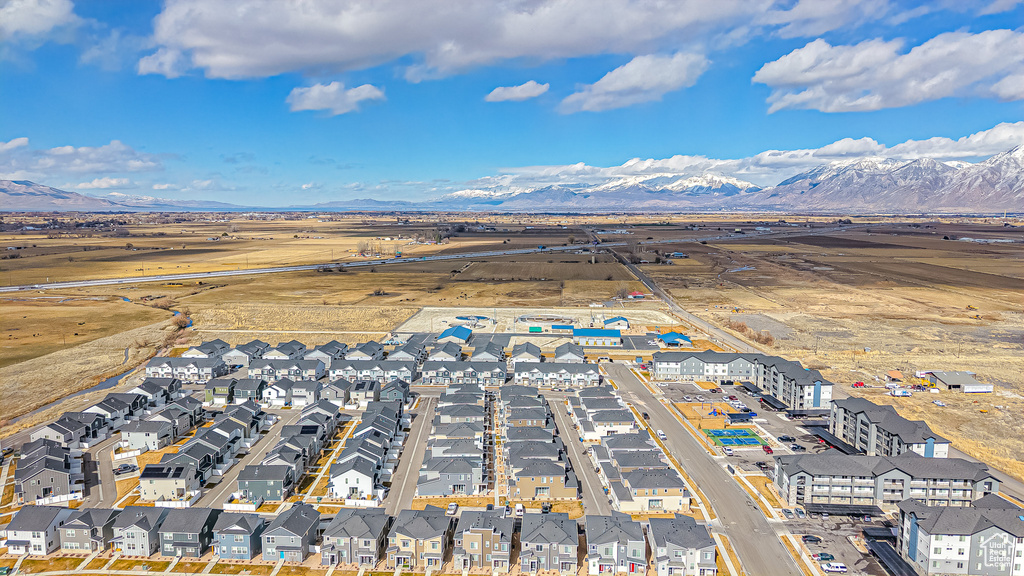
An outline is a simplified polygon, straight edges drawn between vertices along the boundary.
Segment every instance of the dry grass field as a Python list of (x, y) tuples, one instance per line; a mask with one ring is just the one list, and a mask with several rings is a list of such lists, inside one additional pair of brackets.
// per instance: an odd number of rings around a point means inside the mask
[(0, 367), (6, 366), (118, 333), (169, 318), (172, 312), (123, 301), (119, 298), (99, 296), (81, 298), (56, 296), (39, 296), (34, 295), (0, 298), (0, 336), (5, 344), (0, 350)]
[[(819, 369), (845, 391), (896, 406), (906, 417), (926, 420), (936, 431), (954, 440), (955, 447), (1024, 479), (1024, 435), (1007, 433), (1024, 414), (1024, 316), (1019, 305), (1024, 299), (1024, 267), (1019, 244), (981, 244), (941, 239), (945, 236), (1024, 239), (1020, 228), (938, 223), (933, 230), (902, 225), (834, 235), (800, 235), (786, 238), (722, 242), (685, 248), (690, 257), (678, 266), (648, 265), (644, 269), (686, 309), (721, 326), (748, 327), (751, 331), (771, 333), (775, 343), (761, 348)], [(850, 389), (853, 381), (875, 382), (894, 368), (911, 375), (918, 370), (971, 370), (982, 380), (996, 385), (996, 394), (969, 396), (946, 393), (897, 399), (872, 389)], [(937, 397), (948, 405), (944, 409), (931, 403)]]

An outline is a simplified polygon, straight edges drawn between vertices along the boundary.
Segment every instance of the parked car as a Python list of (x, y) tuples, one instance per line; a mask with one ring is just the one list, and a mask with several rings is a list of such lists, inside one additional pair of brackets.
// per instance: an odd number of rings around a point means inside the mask
[(945, 403), (940, 400), (936, 400), (932, 402), (937, 406), (941, 407), (945, 407), (946, 405)]
[(762, 450), (767, 454), (773, 454), (773, 450), (772, 447), (766, 444), (767, 445), (762, 445)]
[(797, 508), (796, 507), (795, 512), (798, 518), (803, 519), (804, 519), (806, 515), (803, 509), (801, 508)]
[(550, 513), (552, 507), (550, 503), (543, 503), (541, 509), (541, 513), (544, 514)]
[(813, 535), (804, 535), (802, 538), (802, 542), (810, 544), (819, 544), (823, 541), (820, 537)]
[(504, 507), (504, 515), (506, 518), (512, 516), (512, 508), (509, 504)]
[(782, 511), (785, 517), (789, 519), (793, 519), (794, 515), (793, 511), (787, 508), (786, 508), (782, 510)]
[(830, 562), (835, 560), (835, 558), (832, 554), (824, 552), (816, 553), (811, 556), (815, 561), (824, 562)]
[(120, 475), (130, 473), (138, 470), (138, 466), (131, 464), (122, 464), (114, 469), (114, 475)]
[(777, 437), (780, 442), (795, 442), (796, 438), (790, 435), (781, 435)]
[(735, 401), (733, 402), (739, 401), (739, 399), (737, 396), (733, 395), (730, 395), (726, 397), (731, 401)]
[(457, 503), (453, 502), (448, 505), (446, 513), (449, 516), (454, 516), (458, 510), (459, 506)]
[(725, 447), (724, 446), (723, 451), (726, 456), (733, 456), (734, 454), (733, 449), (729, 447)]
[(790, 447), (792, 451), (797, 452), (801, 452), (806, 451), (806, 448), (799, 444), (793, 443)]
[(829, 562), (821, 566), (824, 571), (830, 573), (846, 573), (848, 570), (845, 564), (836, 562)]
[(862, 388), (866, 386), (864, 382), (860, 381), (856, 382), (853, 385), (854, 388)]
[(869, 523), (873, 522), (873, 520), (872, 516), (868, 515), (865, 515), (862, 520), (863, 520), (864, 523)]
[(768, 463), (764, 461), (759, 461), (755, 463), (756, 467), (762, 470), (766, 470), (770, 467)]
[(521, 517), (524, 515), (525, 511), (525, 507), (520, 503), (521, 504), (516, 504), (515, 511), (515, 516), (517, 517)]
[(663, 440), (663, 441), (667, 439), (667, 437), (664, 431), (659, 429), (659, 430), (655, 431), (659, 439)]
[(685, 402), (691, 402), (693, 401), (693, 397), (689, 395), (685, 395), (684, 394), (683, 399)]
[(644, 419), (645, 420), (649, 420), (650, 418), (649, 413), (643, 411), (642, 416)]

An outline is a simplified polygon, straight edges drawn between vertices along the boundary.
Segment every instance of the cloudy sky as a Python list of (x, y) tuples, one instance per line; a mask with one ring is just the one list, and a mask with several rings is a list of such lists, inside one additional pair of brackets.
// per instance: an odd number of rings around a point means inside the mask
[(269, 205), (303, 204), (368, 197), (417, 200), (465, 189), (529, 186), (553, 182), (593, 182), (639, 174), (723, 174), (767, 186), (822, 162), (872, 156), (977, 160), (1024, 142), (1024, 0), (545, 0), (233, 0), (0, 0), (0, 179), (29, 180), (93, 195), (116, 193)]

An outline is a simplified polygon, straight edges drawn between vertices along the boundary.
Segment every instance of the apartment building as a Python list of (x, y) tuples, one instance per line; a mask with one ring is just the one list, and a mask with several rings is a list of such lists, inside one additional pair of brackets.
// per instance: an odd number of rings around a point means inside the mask
[(833, 401), (829, 421), (829, 432), (870, 456), (895, 456), (907, 452), (914, 452), (924, 457), (947, 458), (951, 441), (938, 435), (923, 421), (911, 421), (899, 415), (893, 406), (876, 404), (866, 399), (852, 397)]

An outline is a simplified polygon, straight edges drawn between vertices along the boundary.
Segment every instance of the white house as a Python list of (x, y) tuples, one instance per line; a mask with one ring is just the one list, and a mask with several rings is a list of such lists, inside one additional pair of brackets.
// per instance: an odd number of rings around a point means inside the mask
[(14, 555), (45, 555), (57, 550), (60, 545), (59, 530), (64, 523), (76, 510), (64, 507), (38, 506), (22, 506), (6, 528), (6, 534), (8, 553)]
[(332, 464), (330, 471), (329, 493), (332, 497), (340, 499), (348, 498), (359, 499), (373, 495), (380, 469), (370, 460), (362, 457), (356, 457), (341, 463)]

